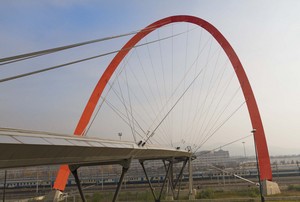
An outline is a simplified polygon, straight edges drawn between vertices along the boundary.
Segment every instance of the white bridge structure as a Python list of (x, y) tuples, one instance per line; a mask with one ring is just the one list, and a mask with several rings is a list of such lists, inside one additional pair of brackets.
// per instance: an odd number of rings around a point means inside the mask
[[(123, 167), (122, 172), (113, 200), (116, 201), (125, 175), (130, 166), (131, 160), (135, 159), (139, 160), (149, 184), (155, 201), (160, 201), (162, 193), (168, 179), (172, 192), (174, 198), (178, 197), (175, 192), (175, 188), (179, 185), (178, 194), (180, 189), (180, 185), (179, 181), (182, 177), (183, 171), (187, 163), (189, 163), (190, 179), (190, 192), (192, 196), (192, 172), (191, 165), (192, 155), (191, 151), (184, 150), (179, 148), (164, 147), (160, 145), (155, 145), (122, 141), (109, 140), (82, 136), (66, 135), (50, 133), (46, 134), (43, 132), (6, 129), (0, 132), (0, 169), (4, 169), (31, 166), (51, 165), (68, 164), (71, 171), (76, 181), (82, 200), (86, 202), (77, 173), (77, 169), (83, 166), (106, 165), (119, 164)], [(161, 188), (160, 195), (156, 196), (150, 182), (144, 165), (144, 161), (153, 160), (161, 160), (166, 161), (166, 174), (164, 182)], [(184, 162), (178, 178), (179, 179), (173, 180), (173, 163)], [(53, 200), (59, 200), (57, 198)]]

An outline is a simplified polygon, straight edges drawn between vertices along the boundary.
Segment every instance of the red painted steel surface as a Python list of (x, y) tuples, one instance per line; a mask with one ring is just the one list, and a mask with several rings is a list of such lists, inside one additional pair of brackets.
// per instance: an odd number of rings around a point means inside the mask
[[(123, 47), (113, 59), (99, 80), (82, 114), (74, 133), (76, 135), (83, 135), (86, 128), (89, 122), (100, 97), (107, 83), (118, 66), (123, 59), (131, 49), (134, 46), (143, 38), (151, 32), (158, 28), (171, 23), (182, 22), (192, 23), (198, 25), (206, 30), (215, 38), (226, 53), (231, 62), (240, 83), (246, 101), (252, 124), (252, 127), (256, 130), (255, 134), (260, 172), (262, 180), (272, 180), (272, 172), (270, 164), (270, 160), (265, 136), (260, 114), (258, 108), (252, 89), (242, 65), (237, 55), (229, 43), (225, 38), (213, 25), (202, 19), (192, 16), (181, 15), (177, 16), (173, 16), (162, 19), (151, 24), (132, 37)], [(64, 190), (70, 172), (65, 166), (61, 166), (55, 183), (53, 188), (60, 190)]]

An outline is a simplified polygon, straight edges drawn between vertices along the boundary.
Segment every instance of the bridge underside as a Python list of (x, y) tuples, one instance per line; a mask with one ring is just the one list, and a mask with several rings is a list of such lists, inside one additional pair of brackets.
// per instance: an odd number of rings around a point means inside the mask
[[(148, 182), (154, 197), (155, 201), (160, 201), (164, 187), (168, 182), (172, 190), (171, 194), (173, 198), (178, 198), (179, 190), (177, 194), (173, 191), (180, 186), (179, 180), (182, 176), (183, 170), (188, 161), (190, 166), (191, 154), (189, 151), (155, 145), (147, 144), (143, 145), (132, 142), (118, 141), (69, 135), (47, 134), (36, 134), (13, 132), (0, 132), (0, 169), (14, 168), (18, 167), (68, 164), (71, 171), (76, 181), (82, 200), (85, 201), (84, 195), (81, 188), (80, 181), (77, 174), (77, 170), (83, 166), (120, 164), (123, 168), (113, 201), (116, 201), (119, 193), (124, 176), (129, 168), (132, 159), (138, 159), (144, 171), (145, 175), (148, 180), (146, 169), (143, 163), (149, 160), (163, 160), (165, 167), (166, 175), (159, 196), (155, 195), (149, 179)], [(183, 162), (182, 169), (177, 180), (173, 180), (173, 163)]]
[(85, 137), (62, 135), (49, 135), (10, 133), (8, 132), (0, 134), (0, 168), (12, 168), (29, 166), (50, 165), (71, 164), (81, 165), (94, 163), (101, 164), (101, 163), (106, 164), (112, 162), (121, 161), (125, 159), (137, 159), (141, 160), (154, 159), (160, 159), (177, 158), (190, 157), (191, 153), (187, 151), (173, 148), (147, 144), (143, 146), (139, 146), (133, 142), (116, 141)]

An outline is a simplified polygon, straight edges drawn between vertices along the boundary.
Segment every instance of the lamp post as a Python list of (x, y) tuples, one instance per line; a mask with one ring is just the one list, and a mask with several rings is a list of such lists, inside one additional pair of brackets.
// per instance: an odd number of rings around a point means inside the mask
[(118, 135), (120, 137), (120, 141), (121, 141), (122, 133), (123, 132), (119, 132)]
[(103, 173), (103, 166), (101, 169), (102, 180), (101, 183), (102, 192), (103, 190), (103, 180), (104, 182)]
[(241, 142), (243, 143), (244, 152), (245, 160), (246, 158), (246, 153), (245, 146), (245, 142)]
[(6, 186), (7, 174), (7, 170), (5, 170), (4, 180), (3, 189), (3, 202), (5, 202)]
[(261, 198), (261, 202), (265, 202), (264, 195), (263, 197), (262, 190), (262, 186), (260, 176), (260, 171), (258, 161), (257, 151), (256, 140), (256, 134), (255, 136), (256, 129), (253, 129), (251, 132), (253, 135), (254, 140), (255, 152), (256, 159), (257, 169), (258, 174), (259, 188)]

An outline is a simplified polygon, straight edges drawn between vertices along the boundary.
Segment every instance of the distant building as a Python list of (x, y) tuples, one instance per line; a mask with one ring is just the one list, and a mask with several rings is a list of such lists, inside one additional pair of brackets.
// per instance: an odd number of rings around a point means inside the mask
[(229, 151), (226, 151), (221, 149), (217, 151), (201, 151), (196, 153), (196, 157), (198, 157), (194, 160), (193, 164), (195, 168), (201, 170), (205, 168), (207, 168), (211, 165), (218, 166), (226, 166), (230, 163), (230, 158)]

